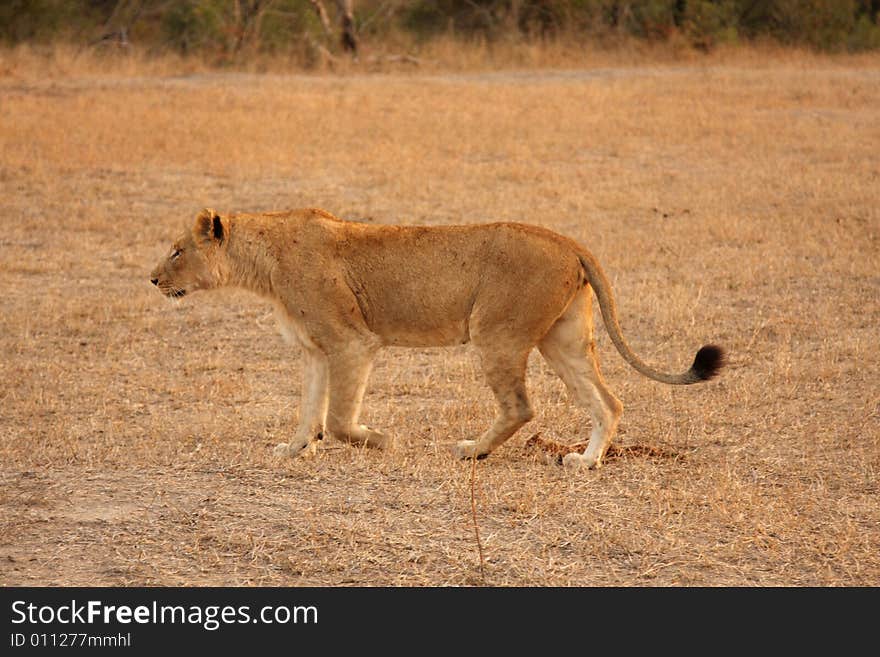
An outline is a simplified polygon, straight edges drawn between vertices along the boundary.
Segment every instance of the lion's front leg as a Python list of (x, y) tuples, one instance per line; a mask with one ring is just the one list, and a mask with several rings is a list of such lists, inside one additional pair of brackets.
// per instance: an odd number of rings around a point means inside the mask
[(335, 438), (354, 445), (385, 449), (391, 446), (392, 440), (383, 434), (363, 425), (357, 424), (375, 351), (369, 347), (358, 345), (350, 345), (347, 349), (334, 353), (328, 360), (329, 388), (328, 392), (327, 431)]
[(275, 456), (290, 457), (310, 455), (315, 453), (317, 444), (323, 437), (328, 405), (328, 364), (326, 356), (315, 349), (303, 348), (303, 383), (299, 423), (290, 443), (279, 443), (274, 450)]

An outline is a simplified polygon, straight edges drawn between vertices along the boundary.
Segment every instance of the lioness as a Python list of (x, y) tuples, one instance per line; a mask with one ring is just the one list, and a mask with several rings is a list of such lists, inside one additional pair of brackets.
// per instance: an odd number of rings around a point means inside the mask
[(151, 281), (165, 296), (178, 298), (197, 290), (237, 285), (273, 301), (282, 334), (302, 347), (305, 372), (299, 423), (292, 439), (275, 447), (275, 454), (293, 456), (314, 448), (325, 432), (348, 443), (386, 449), (391, 438), (357, 422), (374, 355), (383, 346), (427, 347), (472, 343), (480, 353), (485, 377), (497, 400), (497, 415), (492, 426), (478, 439), (458, 441), (453, 451), (459, 458), (486, 457), (533, 417), (525, 385), (526, 358), (536, 346), (576, 399), (591, 412), (593, 429), (585, 452), (565, 455), (566, 467), (600, 467), (622, 412), (622, 403), (608, 390), (598, 367), (592, 333), (591, 286), (614, 345), (629, 364), (645, 376), (668, 384), (691, 384), (713, 378), (724, 364), (724, 352), (715, 345), (700, 348), (690, 369), (680, 374), (665, 374), (647, 365), (630, 349), (621, 332), (608, 280), (595, 258), (575, 241), (540, 227), (510, 223), (441, 227), (374, 225), (344, 221), (320, 209), (307, 209), (261, 214), (219, 214), (207, 208), (197, 215), (193, 227), (182, 234), (151, 274)]

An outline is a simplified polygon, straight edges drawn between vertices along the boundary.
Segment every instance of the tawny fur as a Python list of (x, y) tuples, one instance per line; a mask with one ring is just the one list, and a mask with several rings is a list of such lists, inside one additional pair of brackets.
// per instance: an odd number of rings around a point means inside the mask
[(594, 428), (584, 453), (565, 455), (565, 465), (599, 467), (619, 421), (622, 405), (607, 388), (598, 367), (592, 335), (591, 287), (595, 292), (612, 341), (629, 364), (647, 376), (671, 384), (690, 384), (713, 377), (724, 364), (724, 353), (714, 345), (702, 348), (689, 371), (668, 375), (647, 365), (629, 348), (620, 329), (610, 285), (596, 259), (575, 241), (540, 227), (510, 223), (440, 227), (374, 225), (342, 221), (324, 210), (306, 209), (275, 213), (222, 215), (204, 209), (150, 276), (164, 294), (176, 297), (198, 290), (230, 286), (244, 288), (274, 301), (282, 333), (302, 347), (305, 371), (300, 422), (291, 440), (276, 447), (279, 456), (311, 452), (325, 432), (348, 443), (387, 448), (391, 438), (357, 423), (373, 357), (384, 346), (426, 347), (472, 343), (481, 356), (483, 371), (499, 405), (494, 425), (476, 440), (459, 441), (454, 450), (459, 457), (485, 457), (533, 417), (525, 386), (525, 371), (528, 354), (537, 347), (574, 396), (591, 414)]

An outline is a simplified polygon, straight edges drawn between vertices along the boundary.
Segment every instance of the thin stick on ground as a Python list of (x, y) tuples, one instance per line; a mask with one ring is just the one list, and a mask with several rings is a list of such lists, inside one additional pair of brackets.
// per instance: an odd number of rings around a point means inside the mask
[(477, 457), (473, 455), (472, 460), (470, 493), (472, 517), (476, 542), (478, 550), (480, 575), (482, 583), (486, 585), (484, 562), (485, 564), (483, 549), (480, 537), (478, 524), (476, 504), (475, 493), (475, 478)]

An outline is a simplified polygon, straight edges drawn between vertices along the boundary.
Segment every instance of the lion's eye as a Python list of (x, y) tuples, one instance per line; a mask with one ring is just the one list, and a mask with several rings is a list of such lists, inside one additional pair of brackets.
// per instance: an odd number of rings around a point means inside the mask
[(181, 255), (181, 251), (179, 249), (175, 249), (171, 255), (170, 259), (172, 260), (176, 259)]

